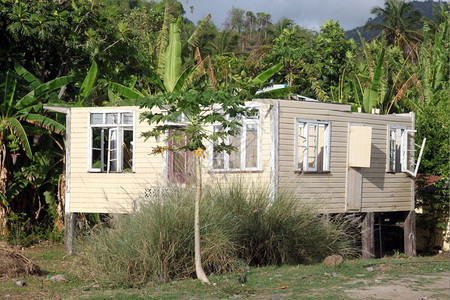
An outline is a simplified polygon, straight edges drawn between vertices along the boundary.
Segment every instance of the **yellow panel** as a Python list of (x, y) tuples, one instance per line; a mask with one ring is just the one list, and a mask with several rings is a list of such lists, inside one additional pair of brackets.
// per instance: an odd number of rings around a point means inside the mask
[(369, 168), (370, 166), (371, 151), (372, 133), (372, 127), (366, 126), (354, 126), (354, 125), (350, 127), (349, 146), (349, 167), (364, 167)]

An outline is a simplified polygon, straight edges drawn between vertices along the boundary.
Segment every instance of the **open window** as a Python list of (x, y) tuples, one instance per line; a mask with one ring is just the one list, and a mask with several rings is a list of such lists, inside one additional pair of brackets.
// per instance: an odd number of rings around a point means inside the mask
[(308, 120), (297, 119), (296, 123), (295, 134), (295, 171), (318, 172), (324, 172), (329, 171), (330, 159), (330, 122), (326, 121)]
[[(393, 173), (404, 172), (414, 177), (418, 175), (417, 174), (426, 140), (425, 137), (420, 145), (415, 143), (415, 130), (409, 130), (402, 126), (390, 126), (388, 130), (389, 139), (388, 144), (387, 171)], [(416, 160), (416, 147), (419, 151), (419, 154)]]
[(124, 111), (120, 112), (89, 112), (89, 172), (106, 172), (108, 173), (133, 172), (134, 164), (134, 111)]
[[(225, 152), (211, 151), (210, 162), (211, 169), (215, 171), (256, 171), (261, 169), (261, 138), (262, 133), (261, 114), (261, 106), (251, 107), (254, 110), (252, 114), (240, 116), (241, 127), (239, 129), (239, 133), (234, 136), (229, 136), (226, 141), (228, 143), (237, 148), (230, 155)], [(222, 125), (218, 124), (213, 126), (213, 130), (216, 132), (223, 131)]]

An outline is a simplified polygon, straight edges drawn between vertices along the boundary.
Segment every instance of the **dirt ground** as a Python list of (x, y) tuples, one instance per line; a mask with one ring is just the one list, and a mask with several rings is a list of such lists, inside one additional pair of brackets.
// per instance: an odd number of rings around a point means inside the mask
[(375, 280), (376, 286), (372, 285), (365, 288), (361, 287), (354, 289), (344, 290), (347, 297), (355, 299), (402, 299), (409, 300), (418, 299), (422, 300), (441, 299), (450, 299), (450, 273), (446, 272), (438, 275), (432, 276), (419, 275), (415, 276), (409, 276), (402, 279), (386, 283), (381, 277)]

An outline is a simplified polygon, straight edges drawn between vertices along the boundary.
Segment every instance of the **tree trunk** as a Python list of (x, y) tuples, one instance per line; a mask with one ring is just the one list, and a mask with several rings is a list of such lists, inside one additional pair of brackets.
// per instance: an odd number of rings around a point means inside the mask
[[(7, 170), (5, 166), (6, 154), (6, 148), (4, 144), (3, 144), (0, 139), (0, 145), (1, 143), (0, 150), (0, 193), (6, 198), (7, 184), (8, 179), (7, 174)], [(6, 203), (0, 203), (0, 235), (6, 235), (7, 233), (7, 226), (6, 228), (7, 223), (8, 207)]]
[(194, 249), (195, 253), (195, 266), (197, 278), (204, 283), (210, 283), (203, 269), (201, 262), (201, 256), (200, 233), (200, 201), (202, 197), (202, 187), (201, 158), (196, 156), (196, 168), (197, 180), (195, 204), (195, 216), (194, 225), (195, 247)]

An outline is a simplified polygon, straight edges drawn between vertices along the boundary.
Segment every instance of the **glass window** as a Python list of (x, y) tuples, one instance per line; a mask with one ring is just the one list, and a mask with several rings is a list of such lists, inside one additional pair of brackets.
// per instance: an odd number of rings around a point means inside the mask
[(90, 161), (89, 170), (93, 172), (133, 172), (134, 150), (134, 112), (117, 112), (113, 113), (107, 112), (90, 112), (90, 140), (89, 147)]
[(330, 123), (325, 121), (307, 120), (297, 120), (295, 144), (295, 171), (311, 171), (316, 172), (329, 171), (330, 143)]
[[(261, 168), (261, 115), (261, 107), (252, 107), (251, 113), (238, 117), (242, 125), (236, 135), (227, 137), (226, 143), (235, 147), (235, 150), (229, 154), (225, 152), (211, 151), (211, 167), (213, 170), (224, 171), (243, 171), (260, 170)], [(217, 132), (224, 129), (219, 125), (213, 126), (213, 130)]]

